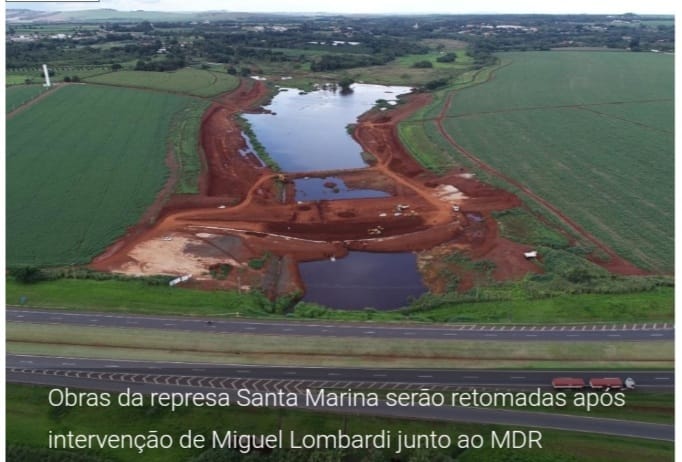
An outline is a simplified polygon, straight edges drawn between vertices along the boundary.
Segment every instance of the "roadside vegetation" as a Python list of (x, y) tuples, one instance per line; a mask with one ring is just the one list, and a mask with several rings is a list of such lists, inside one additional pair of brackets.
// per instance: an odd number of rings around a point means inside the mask
[(660, 340), (634, 342), (609, 340), (580, 342), (570, 341), (503, 341), (451, 340), (363, 338), (362, 342), (350, 342), (344, 337), (329, 337), (321, 341), (320, 337), (298, 335), (294, 343), (288, 335), (214, 334), (207, 324), (205, 332), (170, 331), (157, 329), (113, 328), (81, 326), (75, 332), (73, 326), (8, 322), (6, 331), (7, 351), (11, 353), (139, 360), (204, 362), (228, 364), (261, 364), (354, 367), (484, 368), (543, 369), (671, 369), (674, 365), (674, 341)]
[[(146, 433), (151, 427), (162, 433), (170, 432), (176, 439), (186, 427), (207, 435), (216, 429), (215, 422), (231, 422), (231, 428), (241, 433), (267, 434), (283, 428), (285, 432), (293, 430), (300, 434), (336, 433), (340, 427), (349, 433), (376, 434), (385, 429), (396, 435), (400, 430), (405, 434), (428, 434), (432, 431), (447, 435), (476, 434), (488, 435), (492, 430), (505, 431), (507, 427), (477, 424), (429, 422), (327, 413), (322, 414), (307, 411), (283, 409), (229, 408), (192, 408), (175, 411), (147, 406), (140, 408), (122, 408), (115, 404), (107, 408), (107, 419), (101, 419), (101, 409), (84, 407), (50, 409), (47, 403), (48, 388), (7, 384), (7, 430), (8, 454), (16, 461), (42, 460), (46, 457), (44, 437), (47, 431), (56, 427), (69, 429), (76, 433), (108, 434), (114, 429), (119, 433)], [(642, 460), (673, 461), (674, 443), (581, 433), (543, 430), (543, 450), (537, 451), (520, 449), (513, 451), (514, 460), (526, 462), (576, 462), (583, 459), (598, 462), (638, 462)], [(297, 460), (308, 461), (337, 460), (342, 456), (339, 451), (305, 451), (277, 450), (269, 454), (257, 452), (243, 457), (228, 451), (192, 451), (175, 448), (170, 450), (150, 450), (145, 452), (144, 460), (154, 462), (266, 461)], [(509, 452), (490, 449), (474, 449), (464, 450), (454, 449), (439, 451), (408, 451), (398, 456), (389, 451), (347, 451), (342, 454), (347, 460), (364, 460), (404, 462), (422, 460), (436, 460), (444, 462), (471, 461), (510, 462)], [(57, 462), (101, 462), (132, 460), (141, 457), (135, 450), (126, 450), (62, 452), (50, 450), (50, 460)], [(181, 414), (184, 426), (178, 428), (177, 419)]]
[(164, 285), (156, 286), (143, 280), (104, 280), (68, 278), (22, 285), (11, 278), (6, 281), (6, 304), (11, 305), (22, 305), (46, 308), (65, 308), (86, 311), (105, 311), (150, 314), (262, 317), (285, 314), (298, 319), (318, 319), (360, 321), (396, 321), (521, 324), (625, 322), (672, 322), (674, 318), (674, 288), (650, 286), (647, 290), (608, 294), (565, 294), (552, 297), (530, 298), (524, 294), (523, 283), (508, 286), (504, 293), (488, 294), (480, 289), (473, 289), (469, 294), (431, 295), (403, 310), (381, 311), (371, 309), (356, 311), (337, 310), (310, 303), (287, 300), (271, 302), (259, 292), (239, 293), (232, 291), (205, 291), (186, 288), (171, 288)]
[[(49, 266), (87, 263), (140, 219), (166, 181), (168, 174), (165, 162), (171, 117), (188, 105), (189, 99), (179, 96), (127, 89), (71, 85), (51, 94), (38, 103), (8, 120), (7, 159), (7, 264)], [(42, 127), (40, 136), (36, 136), (36, 127)]]

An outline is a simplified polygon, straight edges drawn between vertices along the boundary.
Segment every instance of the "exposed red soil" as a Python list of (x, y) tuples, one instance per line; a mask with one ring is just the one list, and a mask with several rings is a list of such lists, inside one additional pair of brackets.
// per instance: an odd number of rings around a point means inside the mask
[(442, 121), (449, 109), (453, 95), (449, 94), (441, 112), (435, 120), (441, 135), (454, 147), (461, 153), (479, 167), (489, 173), (502, 179), (509, 184), (519, 189), (548, 210), (579, 235), (592, 243), (602, 251), (608, 255), (608, 261), (595, 261), (608, 270), (613, 273), (627, 275), (641, 275), (647, 273), (621, 257), (614, 251), (564, 214), (555, 206), (536, 194), (521, 183), (514, 179), (497, 170), (474, 155), (459, 144), (454, 139), (443, 127)]
[[(363, 149), (376, 157), (376, 165), (363, 169), (317, 172), (276, 174), (252, 157), (242, 155), (246, 146), (234, 117), (240, 112), (252, 110), (268, 95), (262, 82), (244, 79), (236, 90), (223, 96), (209, 108), (202, 120), (201, 139), (206, 165), (200, 181), (200, 194), (193, 196), (175, 196), (167, 202), (155, 224), (141, 232), (130, 233), (92, 263), (94, 269), (140, 273), (151, 272), (175, 263), (178, 268), (200, 268), (190, 285), (207, 288), (234, 288), (258, 284), (256, 272), (247, 265), (249, 259), (271, 254), (273, 263), (261, 272), (263, 289), (272, 296), (302, 286), (296, 262), (344, 256), (350, 250), (386, 252), (427, 250), (443, 244), (466, 252), (475, 260), (492, 260), (496, 266), (492, 276), (499, 280), (521, 277), (530, 271), (539, 271), (537, 266), (522, 256), (529, 248), (498, 237), (496, 222), (489, 213), (518, 206), (522, 203), (516, 196), (456, 172), (438, 177), (426, 171), (412, 158), (399, 141), (396, 124), (431, 100), (431, 94), (418, 93), (407, 96), (404, 103), (388, 111), (371, 111), (360, 117), (353, 136)], [(306, 176), (317, 177), (336, 176), (350, 187), (372, 187), (389, 192), (391, 197), (347, 200), (294, 202), (292, 179)], [(212, 280), (208, 269), (224, 260), (236, 267), (225, 280)], [(610, 267), (625, 273), (629, 268), (622, 259), (612, 259)], [(465, 291), (474, 281), (465, 275), (459, 288)], [(427, 279), (427, 284), (436, 289), (438, 284)], [(454, 140), (445, 133), (445, 137), (459, 149)]]

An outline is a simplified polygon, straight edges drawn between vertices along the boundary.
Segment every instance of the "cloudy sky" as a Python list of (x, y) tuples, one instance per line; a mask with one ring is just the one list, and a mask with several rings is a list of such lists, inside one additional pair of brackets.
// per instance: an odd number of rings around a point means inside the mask
[(217, 10), (260, 12), (327, 12), (350, 13), (450, 13), (454, 14), (475, 13), (615, 13), (634, 12), (640, 14), (674, 14), (676, 9), (671, 0), (623, 0), (619, 1), (589, 0), (554, 1), (550, 0), (428, 0), (416, 1), (354, 0), (321, 1), (305, 0), (134, 0), (101, 0), (97, 3), (35, 2), (6, 2), (6, 8), (27, 8), (41, 10), (68, 10), (92, 8), (112, 8), (120, 10), (188, 11)]

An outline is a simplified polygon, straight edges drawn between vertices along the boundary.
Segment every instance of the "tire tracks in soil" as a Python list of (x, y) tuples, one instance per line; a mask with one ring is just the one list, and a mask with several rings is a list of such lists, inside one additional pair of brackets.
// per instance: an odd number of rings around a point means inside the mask
[(613, 250), (567, 216), (558, 208), (531, 190), (523, 184), (489, 165), (459, 144), (445, 129), (442, 123), (451, 105), (454, 92), (449, 94), (438, 117), (434, 119), (440, 133), (454, 148), (477, 166), (488, 173), (501, 179), (508, 184), (520, 190), (532, 199), (541, 205), (556, 217), (565, 225), (590, 242), (609, 256), (610, 261), (599, 263), (611, 272), (626, 275), (640, 275), (648, 273), (621, 257)]

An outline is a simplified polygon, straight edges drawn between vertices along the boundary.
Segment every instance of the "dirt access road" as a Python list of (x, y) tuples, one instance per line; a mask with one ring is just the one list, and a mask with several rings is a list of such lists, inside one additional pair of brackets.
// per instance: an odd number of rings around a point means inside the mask
[[(241, 112), (256, 111), (269, 92), (262, 82), (243, 78), (237, 90), (220, 97), (203, 116), (200, 136), (204, 166), (198, 195), (170, 197), (154, 224), (135, 228), (91, 264), (94, 269), (139, 275), (152, 274), (193, 274), (191, 285), (206, 288), (259, 288), (272, 296), (304, 289), (298, 271), (297, 262), (342, 257), (352, 250), (384, 252), (423, 251), (430, 249), (465, 250), (472, 258), (492, 260), (496, 266), (494, 277), (500, 280), (524, 276), (528, 271), (539, 272), (540, 267), (522, 256), (530, 248), (501, 238), (491, 212), (519, 206), (522, 202), (514, 195), (477, 181), (469, 172), (455, 171), (443, 176), (434, 176), (415, 162), (399, 141), (396, 125), (417, 109), (430, 102), (431, 94), (416, 93), (403, 97), (404, 103), (387, 111), (372, 110), (360, 117), (353, 136), (362, 148), (376, 158), (376, 163), (364, 169), (278, 174), (266, 167), (249, 151), (234, 116)], [(351, 188), (374, 188), (389, 192), (391, 197), (300, 202), (294, 199), (293, 179), (304, 176), (321, 178), (332, 175), (340, 178)], [(432, 290), (444, 290), (436, 279), (427, 277), (426, 282)], [(460, 289), (467, 289), (473, 282), (464, 277)]]

